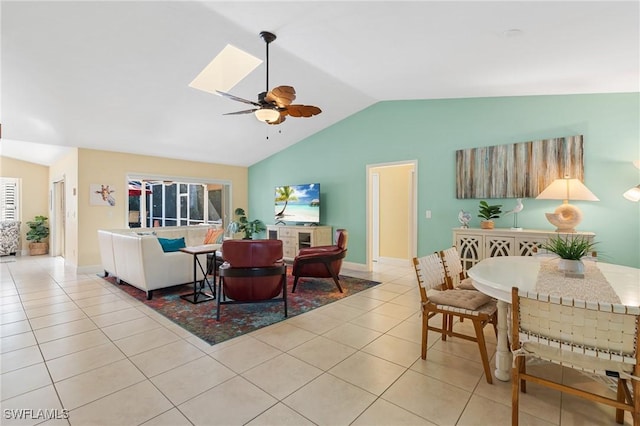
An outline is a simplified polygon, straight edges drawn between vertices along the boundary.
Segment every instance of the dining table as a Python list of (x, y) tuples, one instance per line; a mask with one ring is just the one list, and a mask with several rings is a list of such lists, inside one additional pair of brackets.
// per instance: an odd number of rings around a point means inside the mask
[(563, 273), (558, 271), (558, 258), (546, 256), (502, 256), (483, 259), (466, 272), (472, 280), (475, 288), (497, 300), (498, 336), (497, 340), (495, 377), (502, 381), (509, 381), (511, 376), (512, 356), (508, 345), (509, 315), (513, 287), (535, 293), (547, 294), (552, 297), (572, 298), (594, 303), (640, 307), (640, 269), (632, 267), (590, 260), (585, 260), (585, 276), (581, 278), (565, 278)]

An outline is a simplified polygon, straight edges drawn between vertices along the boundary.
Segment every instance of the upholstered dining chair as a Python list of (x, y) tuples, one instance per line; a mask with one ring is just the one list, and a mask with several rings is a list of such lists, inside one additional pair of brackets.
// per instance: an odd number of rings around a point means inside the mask
[(335, 245), (325, 246), (318, 246), (300, 249), (299, 254), (294, 258), (292, 273), (294, 277), (294, 282), (292, 292), (295, 292), (299, 278), (304, 277), (327, 278), (332, 278), (338, 289), (342, 294), (343, 290), (339, 280), (339, 275), (343, 260), (346, 256), (348, 239), (348, 233), (346, 229), (337, 229), (335, 232)]
[(282, 240), (225, 240), (222, 245), (223, 264), (219, 268), (219, 275), (216, 319), (220, 320), (221, 305), (226, 304), (282, 302), (284, 306), (284, 316), (287, 317), (286, 266), (283, 260)]
[[(418, 258), (413, 258), (413, 263), (415, 270), (421, 298), (422, 318), (422, 359), (426, 359), (428, 343), (428, 330), (440, 333), (444, 342), (448, 336), (456, 337), (476, 342), (479, 348), (484, 371), (487, 383), (492, 384), (492, 377), (483, 329), (488, 324), (492, 324), (497, 336), (497, 309), (496, 302), (486, 295), (476, 290), (449, 290), (446, 283), (443, 263), (438, 253)], [(472, 320), (475, 336), (468, 335), (453, 331), (452, 322), (455, 318)], [(429, 319), (437, 315), (442, 314), (442, 327), (440, 328), (429, 324)]]
[(472, 283), (471, 278), (467, 277), (466, 272), (463, 268), (462, 262), (456, 247), (451, 247), (445, 250), (440, 250), (439, 255), (443, 262), (445, 269), (445, 275), (447, 286), (447, 288), (451, 289), (458, 288), (456, 289), (476, 290)]
[[(554, 297), (521, 291), (514, 287), (512, 291), (512, 336), (514, 360), (512, 379), (512, 425), (518, 425), (519, 403), (519, 393), (526, 393), (526, 382), (528, 381), (592, 401), (615, 407), (615, 421), (621, 425), (624, 421), (624, 411), (631, 411), (634, 426), (640, 425), (640, 358), (638, 347), (640, 340), (640, 307), (580, 301), (575, 299)], [(599, 374), (617, 382), (617, 391), (615, 397), (596, 394), (583, 387), (585, 383), (581, 380), (580, 387), (547, 379), (526, 371), (526, 358), (532, 358), (558, 364), (584, 372), (590, 373), (592, 380)]]

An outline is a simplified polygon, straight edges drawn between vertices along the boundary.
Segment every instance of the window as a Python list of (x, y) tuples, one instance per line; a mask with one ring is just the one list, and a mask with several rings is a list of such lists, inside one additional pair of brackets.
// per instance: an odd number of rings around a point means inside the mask
[(230, 201), (231, 187), (229, 183), (198, 181), (187, 181), (183, 178), (178, 180), (165, 178), (164, 179), (139, 177), (135, 179), (129, 175), (129, 205), (128, 214), (130, 227), (188, 226), (209, 223), (217, 223), (224, 227), (231, 216), (231, 205)]
[(4, 178), (0, 178), (0, 220), (19, 220), (19, 179), (15, 178)]

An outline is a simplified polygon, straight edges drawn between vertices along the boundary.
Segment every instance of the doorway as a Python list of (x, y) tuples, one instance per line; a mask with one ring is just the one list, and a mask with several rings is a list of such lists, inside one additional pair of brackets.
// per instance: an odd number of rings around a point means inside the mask
[(50, 251), (51, 256), (59, 256), (64, 257), (65, 253), (65, 184), (64, 180), (53, 182), (52, 209), (53, 222), (51, 227), (52, 235)]
[(417, 254), (417, 187), (416, 183), (417, 160), (367, 165), (367, 270), (372, 270), (375, 264), (392, 264), (405, 266)]

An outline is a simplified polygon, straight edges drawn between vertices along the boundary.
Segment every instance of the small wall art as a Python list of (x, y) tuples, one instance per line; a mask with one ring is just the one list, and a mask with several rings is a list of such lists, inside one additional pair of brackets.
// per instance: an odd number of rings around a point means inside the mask
[(580, 180), (584, 180), (583, 159), (583, 135), (571, 136), (517, 143), (460, 150), (456, 151), (456, 197), (460, 199), (471, 198), (534, 198), (552, 182), (567, 175)]
[(90, 202), (90, 205), (101, 206), (115, 206), (115, 201), (113, 185), (107, 184), (90, 184), (90, 194), (89, 198)]

